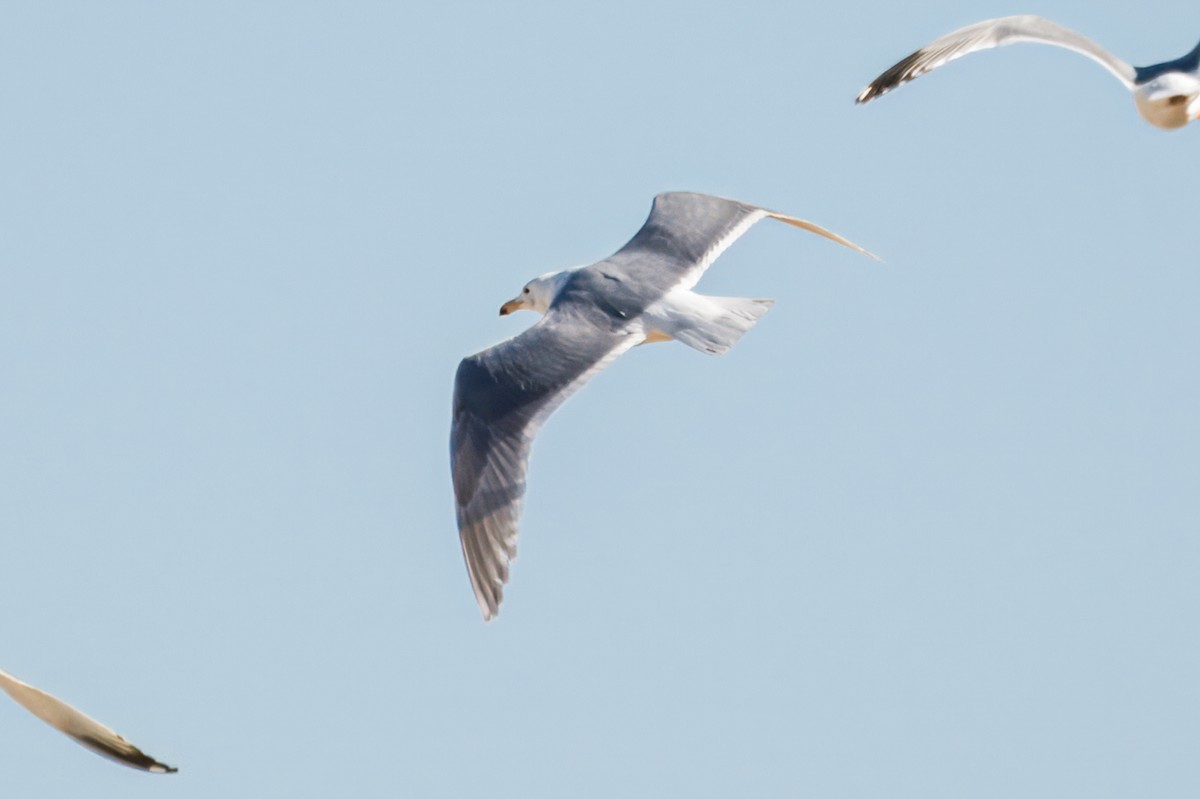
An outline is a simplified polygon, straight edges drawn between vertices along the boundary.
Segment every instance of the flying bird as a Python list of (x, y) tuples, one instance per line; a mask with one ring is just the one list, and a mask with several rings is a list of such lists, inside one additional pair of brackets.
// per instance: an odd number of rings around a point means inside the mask
[(526, 308), (544, 315), (536, 324), (515, 337), (460, 361), (455, 380), (450, 450), (460, 541), (477, 602), (486, 621), (497, 615), (516, 546), (532, 440), (550, 414), (589, 379), (636, 344), (675, 340), (708, 354), (722, 355), (771, 308), (773, 300), (705, 296), (691, 291), (711, 263), (759, 219), (771, 218), (807, 230), (868, 255), (868, 251), (813, 223), (732, 200), (695, 193), (658, 194), (645, 224), (621, 250), (596, 264), (547, 274), (528, 282), (517, 296), (500, 307), (501, 316)]
[(1035, 42), (1060, 46), (1085, 55), (1102, 65), (1133, 93), (1137, 110), (1146, 121), (1157, 127), (1167, 129), (1179, 128), (1200, 117), (1200, 44), (1186, 55), (1174, 60), (1146, 67), (1133, 67), (1082, 35), (1037, 16), (1025, 15), (988, 20), (959, 29), (936, 40), (903, 59), (883, 73), (862, 90), (856, 99), (857, 104), (865, 103), (948, 62), (973, 52), (1020, 42)]
[(177, 769), (159, 762), (145, 754), (114, 731), (55, 697), (23, 682), (0, 669), (0, 687), (20, 705), (43, 721), (69, 736), (84, 746), (101, 755), (122, 764), (154, 773), (175, 773)]

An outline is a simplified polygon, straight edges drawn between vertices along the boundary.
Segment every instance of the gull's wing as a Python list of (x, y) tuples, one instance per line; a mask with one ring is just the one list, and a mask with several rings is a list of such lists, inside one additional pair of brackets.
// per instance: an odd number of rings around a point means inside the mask
[(1035, 42), (1060, 46), (1088, 56), (1106, 68), (1130, 90), (1135, 87), (1135, 69), (1086, 37), (1040, 17), (1029, 15), (1023, 15), (988, 20), (959, 29), (938, 39), (903, 59), (883, 73), (862, 90), (856, 99), (856, 103), (864, 103), (948, 62), (973, 52), (1020, 42)]
[(735, 241), (760, 219), (775, 219), (817, 234), (876, 259), (873, 254), (833, 232), (807, 221), (737, 201), (698, 193), (672, 192), (656, 195), (650, 214), (642, 227), (622, 249), (594, 267), (601, 270), (622, 272), (621, 277), (642, 289), (646, 300), (655, 299), (675, 287), (693, 288), (708, 267)]
[(157, 773), (174, 773), (177, 769), (159, 762), (145, 754), (114, 731), (55, 697), (23, 682), (0, 670), (0, 688), (10, 695), (17, 703), (42, 720), (97, 753), (125, 765)]
[(497, 615), (516, 545), (531, 444), (542, 423), (566, 398), (622, 353), (641, 341), (643, 336), (614, 323), (599, 307), (569, 302), (564, 307), (551, 309), (538, 323), (520, 335), (462, 360), (456, 373), (451, 434), (451, 464), (461, 545), (474, 591), (485, 621)]

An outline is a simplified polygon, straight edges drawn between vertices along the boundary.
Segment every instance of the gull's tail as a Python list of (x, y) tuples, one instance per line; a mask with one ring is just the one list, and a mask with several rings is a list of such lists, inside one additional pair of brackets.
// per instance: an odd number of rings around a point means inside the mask
[(706, 319), (697, 321), (683, 329), (677, 330), (673, 335), (677, 340), (703, 352), (716, 355), (724, 354), (752, 327), (763, 317), (775, 302), (769, 299), (731, 298), (693, 295), (706, 302)]

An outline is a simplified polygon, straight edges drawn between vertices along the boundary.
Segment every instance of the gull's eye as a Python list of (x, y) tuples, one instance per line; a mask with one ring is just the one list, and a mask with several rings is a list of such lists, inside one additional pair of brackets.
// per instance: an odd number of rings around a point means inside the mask
[(526, 286), (523, 290), (524, 295), (525, 294), (529, 294), (530, 293), (530, 289), (527, 287)]

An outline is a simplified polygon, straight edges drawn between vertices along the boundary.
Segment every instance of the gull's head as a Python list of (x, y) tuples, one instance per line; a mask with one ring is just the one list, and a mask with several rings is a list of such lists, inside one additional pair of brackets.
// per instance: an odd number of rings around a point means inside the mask
[(1151, 124), (1159, 128), (1170, 129), (1179, 128), (1200, 117), (1200, 80), (1195, 75), (1179, 72), (1168, 72), (1138, 87), (1135, 92), (1135, 100), (1139, 113)]
[(522, 289), (520, 294), (502, 305), (499, 312), (502, 317), (518, 310), (532, 310), (542, 314), (546, 312), (565, 283), (567, 278), (575, 270), (566, 270), (560, 272), (548, 273), (528, 282)]

